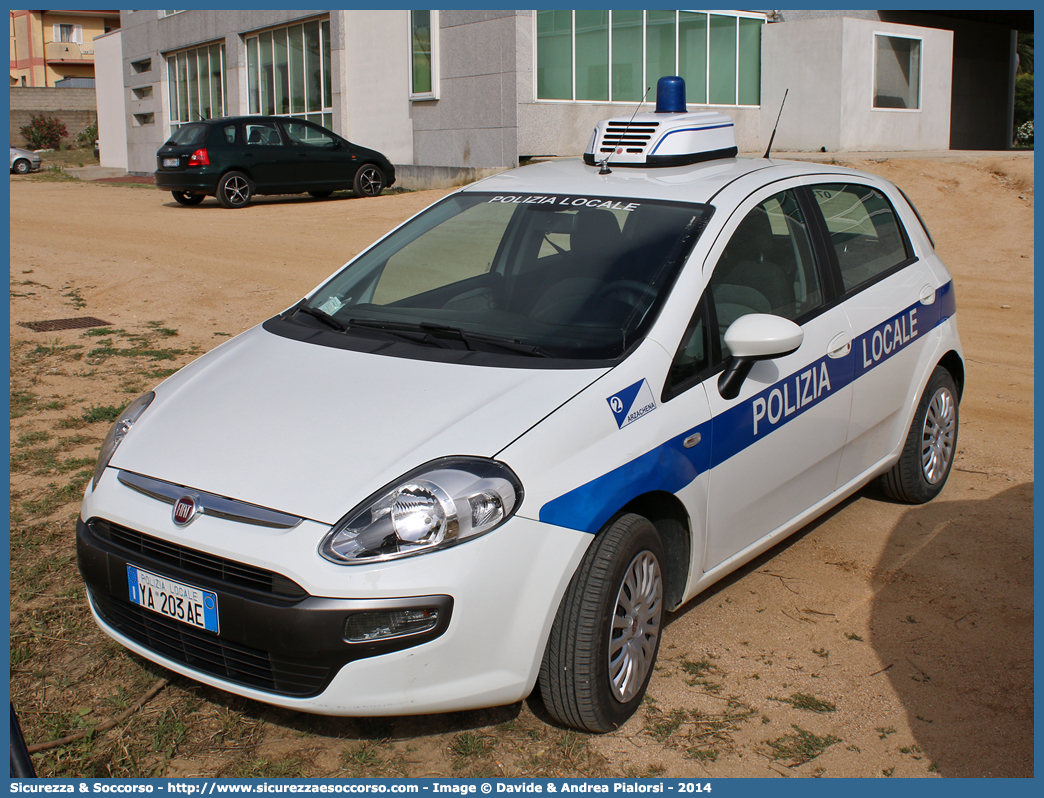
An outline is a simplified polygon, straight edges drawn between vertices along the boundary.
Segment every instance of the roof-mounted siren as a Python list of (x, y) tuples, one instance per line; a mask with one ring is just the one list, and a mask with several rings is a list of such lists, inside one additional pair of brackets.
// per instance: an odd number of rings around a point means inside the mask
[(632, 119), (608, 119), (598, 123), (583, 156), (586, 164), (639, 167), (676, 166), (736, 156), (737, 152), (733, 119), (729, 116), (711, 111), (689, 113), (686, 108), (684, 79), (677, 76), (665, 76), (658, 79), (656, 109), (654, 113), (635, 114)]

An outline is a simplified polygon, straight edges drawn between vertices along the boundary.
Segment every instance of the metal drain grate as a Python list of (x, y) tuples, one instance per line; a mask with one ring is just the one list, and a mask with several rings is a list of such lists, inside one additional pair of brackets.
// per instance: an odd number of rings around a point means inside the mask
[(76, 318), (27, 322), (20, 322), (19, 325), (38, 332), (44, 332), (110, 326), (112, 323), (93, 317), (80, 317)]

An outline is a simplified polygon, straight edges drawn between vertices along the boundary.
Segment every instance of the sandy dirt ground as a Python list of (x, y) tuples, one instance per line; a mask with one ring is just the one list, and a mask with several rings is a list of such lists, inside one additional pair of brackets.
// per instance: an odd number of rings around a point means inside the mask
[[(16, 178), (11, 184), (12, 532), (12, 696), (33, 745), (115, 718), (159, 677), (170, 681), (157, 696), (110, 731), (35, 755), (40, 772), (64, 775), (520, 775), (962, 777), (1033, 776), (1033, 157), (1008, 155), (986, 158), (844, 160), (897, 182), (916, 203), (955, 279), (967, 373), (956, 467), (939, 499), (914, 509), (890, 502), (871, 486), (671, 615), (646, 704), (615, 733), (596, 737), (567, 732), (546, 723), (538, 700), (482, 712), (364, 722), (295, 715), (195, 685), (109, 645), (89, 619), (75, 570), (73, 522), (94, 454), (111, 420), (100, 418), (194, 357), (285, 308), (380, 235), (447, 192), (429, 191), (364, 199), (263, 198), (245, 210), (227, 211), (212, 201), (187, 209), (151, 187)], [(110, 330), (33, 332), (21, 323), (91, 315), (112, 323)]]

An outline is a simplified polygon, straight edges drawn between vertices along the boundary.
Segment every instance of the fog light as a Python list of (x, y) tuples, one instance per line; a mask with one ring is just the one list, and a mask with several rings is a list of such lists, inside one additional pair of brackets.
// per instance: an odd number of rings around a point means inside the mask
[(349, 642), (365, 642), (421, 633), (435, 628), (438, 622), (439, 610), (435, 608), (422, 608), (418, 609), (360, 612), (349, 616), (345, 624), (345, 639)]

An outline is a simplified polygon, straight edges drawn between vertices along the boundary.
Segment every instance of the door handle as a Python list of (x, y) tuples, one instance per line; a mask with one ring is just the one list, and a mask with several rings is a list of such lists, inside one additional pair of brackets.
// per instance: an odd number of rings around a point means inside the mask
[(851, 349), (851, 338), (847, 332), (843, 332), (836, 335), (830, 342), (827, 347), (827, 355), (832, 358), (839, 358), (847, 355)]
[(921, 290), (919, 296), (919, 300), (922, 305), (930, 305), (934, 303), (936, 296), (936, 289), (930, 285), (925, 285)]

